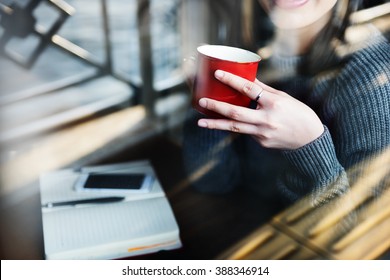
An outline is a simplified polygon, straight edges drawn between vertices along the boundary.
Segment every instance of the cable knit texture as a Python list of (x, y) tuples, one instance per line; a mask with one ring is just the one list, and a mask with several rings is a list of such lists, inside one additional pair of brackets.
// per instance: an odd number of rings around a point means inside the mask
[[(184, 139), (184, 162), (190, 174), (210, 160), (216, 163), (203, 176), (201, 180), (194, 180), (193, 186), (203, 191), (220, 192), (231, 190), (238, 185), (251, 185), (255, 188), (266, 189), (265, 184), (272, 185), (272, 190), (276, 185), (283, 195), (292, 202), (310, 193), (314, 204), (321, 204), (335, 196), (345, 193), (354, 181), (356, 174), (350, 174), (349, 170), (380, 153), (390, 146), (390, 44), (383, 36), (378, 36), (349, 57), (340, 68), (327, 74), (312, 78), (299, 77), (293, 80), (285, 91), (304, 102), (314, 110), (321, 119), (325, 128), (324, 132), (319, 138), (299, 149), (284, 151), (266, 150), (250, 140), (237, 140), (241, 137), (235, 137), (221, 146), (221, 139), (228, 137), (228, 133), (198, 128), (194, 122), (187, 124)], [(249, 148), (238, 148), (244, 144)], [(247, 174), (252, 172), (253, 176)]]

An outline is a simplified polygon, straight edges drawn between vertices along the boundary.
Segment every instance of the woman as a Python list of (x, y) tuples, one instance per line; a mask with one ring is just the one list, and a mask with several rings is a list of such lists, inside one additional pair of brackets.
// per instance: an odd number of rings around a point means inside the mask
[[(205, 175), (193, 183), (194, 187), (203, 192), (227, 192), (239, 185), (250, 185), (266, 196), (281, 194), (290, 201), (295, 201), (310, 193), (314, 205), (319, 205), (347, 191), (360, 174), (354, 171), (362, 169), (366, 161), (385, 151), (390, 145), (390, 44), (379, 33), (357, 46), (354, 52), (345, 52), (346, 48), (342, 48), (344, 35), (350, 14), (358, 8), (358, 1), (338, 0), (258, 0), (276, 28), (270, 48), (272, 52), (268, 65), (260, 70), (259, 80), (252, 82), (219, 70), (214, 73), (216, 78), (254, 100), (255, 108), (238, 107), (226, 103), (204, 98), (199, 101), (200, 106), (224, 115), (227, 119), (212, 119), (199, 115), (194, 122), (186, 126), (184, 146), (185, 162), (190, 173), (204, 166), (209, 166)], [(283, 75), (272, 85), (262, 82), (262, 72), (267, 73), (272, 68)], [(237, 134), (252, 137), (236, 137)]]

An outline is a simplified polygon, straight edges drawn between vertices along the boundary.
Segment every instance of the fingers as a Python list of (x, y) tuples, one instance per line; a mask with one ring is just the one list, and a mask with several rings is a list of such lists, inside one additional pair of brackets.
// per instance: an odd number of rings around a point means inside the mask
[(278, 94), (280, 93), (280, 91), (273, 88), (261, 82), (257, 79), (256, 79), (254, 83), (258, 85), (265, 90), (271, 93)]
[(263, 112), (256, 110), (249, 109), (244, 107), (233, 105), (223, 102), (207, 98), (201, 98), (199, 101), (199, 105), (204, 108), (213, 111), (230, 119), (238, 121), (247, 123), (256, 124), (260, 123), (262, 118)]
[[(274, 89), (271, 87), (257, 80), (254, 82), (249, 81), (243, 78), (221, 70), (217, 70), (215, 73), (215, 77), (222, 82), (227, 85), (233, 88), (249, 97), (250, 99), (254, 100), (258, 99), (257, 102), (263, 105), (268, 105), (272, 98), (272, 94), (279, 94), (279, 91)], [(261, 98), (257, 98), (261, 92)]]
[(256, 125), (252, 124), (245, 123), (233, 120), (223, 119), (200, 119), (198, 122), (198, 126), (210, 129), (215, 129), (229, 131), (237, 133), (252, 135), (256, 135), (257, 131), (257, 129)]

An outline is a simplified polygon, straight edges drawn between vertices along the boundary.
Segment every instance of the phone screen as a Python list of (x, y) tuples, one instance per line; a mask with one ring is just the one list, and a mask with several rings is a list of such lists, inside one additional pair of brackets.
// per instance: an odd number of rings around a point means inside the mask
[(90, 173), (92, 174), (87, 174), (81, 175), (76, 185), (76, 189), (81, 190), (87, 190), (94, 191), (92, 190), (121, 191), (147, 191), (151, 188), (152, 182), (152, 176), (145, 174), (141, 173), (123, 174), (96, 174)]

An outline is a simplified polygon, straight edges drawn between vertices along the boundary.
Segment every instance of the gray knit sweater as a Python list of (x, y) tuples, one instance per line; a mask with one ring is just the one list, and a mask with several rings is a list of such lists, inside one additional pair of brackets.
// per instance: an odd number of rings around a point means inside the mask
[(262, 148), (248, 136), (237, 135), (227, 132), (197, 128), (196, 121), (199, 115), (195, 114), (185, 126), (184, 141), (184, 160), (186, 169), (193, 180), (193, 186), (201, 192), (221, 193), (229, 191), (238, 186), (248, 186), (259, 191), (263, 196), (271, 196), (280, 193), (289, 200), (294, 201), (311, 192), (314, 204), (320, 204), (334, 196), (346, 192), (359, 175), (357, 170), (362, 170), (366, 162), (390, 147), (390, 44), (382, 35), (371, 40), (362, 48), (351, 55), (341, 69), (313, 78), (299, 77), (290, 81), (289, 86), (284, 90), (293, 96), (303, 101), (315, 111), (322, 121), (325, 128), (324, 132), (319, 138), (299, 149), (282, 151)]

